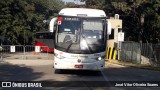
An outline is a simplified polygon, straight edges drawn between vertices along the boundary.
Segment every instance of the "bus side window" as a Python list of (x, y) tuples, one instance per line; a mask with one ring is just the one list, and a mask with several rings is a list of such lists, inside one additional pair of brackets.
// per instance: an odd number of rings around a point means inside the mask
[(52, 33), (48, 33), (47, 38), (47, 39), (51, 39), (51, 36), (50, 38), (51, 34)]
[(43, 39), (44, 38), (43, 35), (39, 35), (39, 39)]

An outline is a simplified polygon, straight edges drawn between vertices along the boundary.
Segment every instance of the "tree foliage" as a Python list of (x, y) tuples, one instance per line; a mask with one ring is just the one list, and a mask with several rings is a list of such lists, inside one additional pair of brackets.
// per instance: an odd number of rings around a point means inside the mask
[[(33, 37), (35, 33), (36, 32), (42, 30), (46, 30), (49, 28), (43, 22), (43, 20), (46, 20), (55, 15), (59, 12), (58, 11), (64, 7), (74, 7), (76, 6), (72, 4), (74, 3), (70, 3), (65, 6), (62, 0), (0, 0), (0, 35), (6, 37), (10, 43), (11, 44), (33, 44)], [(121, 19), (123, 19), (123, 30), (125, 33), (125, 38), (126, 40), (139, 41), (156, 43), (160, 43), (160, 0), (109, 0), (79, 0), (83, 2), (85, 1), (86, 3), (86, 7), (89, 8), (94, 8), (103, 9), (109, 17), (114, 15), (115, 14), (119, 14)], [(85, 6), (81, 6), (79, 7), (83, 7)]]
[(57, 13), (63, 6), (64, 5), (61, 0), (0, 0), (0, 35), (6, 37), (8, 40), (10, 44), (33, 44), (33, 39), (35, 32), (46, 29), (43, 20), (47, 19), (51, 16), (54, 16), (54, 13)]
[(125, 33), (125, 38), (126, 40), (139, 41), (155, 43), (160, 43), (160, 0), (85, 0), (88, 7), (93, 7), (93, 6), (97, 8), (102, 9), (105, 11), (108, 16), (112, 16), (115, 14), (119, 14), (121, 19), (123, 19), (123, 30)]

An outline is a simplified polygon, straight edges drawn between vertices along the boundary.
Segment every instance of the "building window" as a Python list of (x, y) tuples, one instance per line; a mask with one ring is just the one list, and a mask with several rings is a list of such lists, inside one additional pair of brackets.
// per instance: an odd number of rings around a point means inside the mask
[(122, 32), (122, 28), (118, 28), (118, 32)]
[(109, 39), (114, 39), (114, 29), (111, 29), (111, 34), (109, 35)]

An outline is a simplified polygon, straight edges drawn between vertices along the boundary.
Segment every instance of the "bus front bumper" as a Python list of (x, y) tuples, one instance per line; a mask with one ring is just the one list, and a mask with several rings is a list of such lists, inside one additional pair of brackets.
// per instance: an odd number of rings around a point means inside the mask
[(78, 63), (70, 62), (66, 62), (62, 60), (57, 60), (59, 61), (55, 60), (54, 63), (54, 68), (56, 69), (60, 69), (75, 70), (90, 70), (99, 71), (103, 69), (104, 69), (105, 65), (105, 61), (103, 60), (90, 63)]

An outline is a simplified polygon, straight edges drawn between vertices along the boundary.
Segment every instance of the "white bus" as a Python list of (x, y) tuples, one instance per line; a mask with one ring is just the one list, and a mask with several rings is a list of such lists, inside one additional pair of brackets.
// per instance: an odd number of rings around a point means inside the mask
[(104, 11), (102, 10), (95, 9), (77, 8), (65, 8), (60, 11), (56, 23), (57, 21), (57, 28), (55, 31), (55, 39), (54, 58), (54, 69), (82, 70), (90, 70), (99, 71), (105, 67), (106, 43), (107, 30), (106, 15)]

